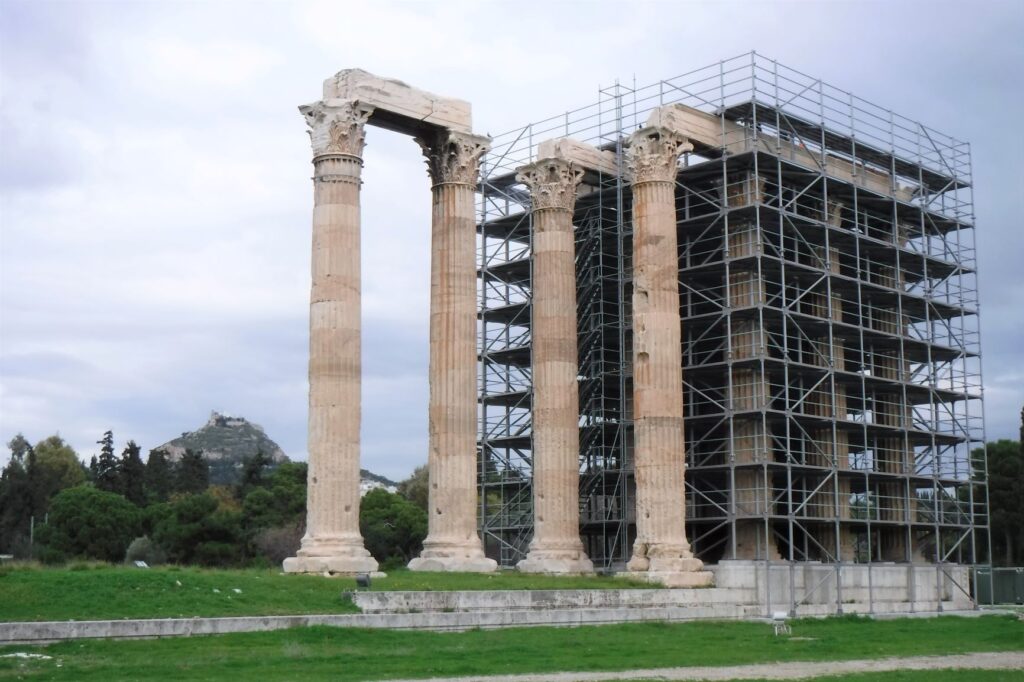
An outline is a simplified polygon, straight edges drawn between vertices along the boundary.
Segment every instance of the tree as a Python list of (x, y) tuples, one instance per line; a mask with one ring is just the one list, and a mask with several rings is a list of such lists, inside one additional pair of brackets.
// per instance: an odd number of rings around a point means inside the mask
[(141, 449), (134, 441), (130, 440), (123, 451), (119, 465), (119, 475), (121, 491), (125, 498), (140, 508), (146, 504), (145, 479), (146, 469), (141, 457)]
[(977, 449), (971, 454), (976, 457), (987, 456), (989, 515), (993, 562), (1011, 566), (1024, 564), (1024, 455), (1020, 442), (1005, 439), (986, 444), (985, 450)]
[(50, 436), (34, 446), (30, 445), (23, 435), (19, 434), (7, 444), (11, 451), (11, 461), (0, 476), (0, 547), (17, 548), (18, 555), (27, 552), (27, 542), (33, 517), (39, 522), (43, 519), (50, 505), (51, 498), (62, 490), (82, 484), (86, 478), (76, 452), (57, 435)]
[(407, 479), (399, 483), (397, 491), (404, 498), (427, 512), (429, 503), (429, 470), (427, 465), (421, 465), (415, 469)]
[(169, 497), (174, 485), (174, 473), (164, 451), (159, 449), (150, 450), (146, 465), (144, 476), (144, 485), (148, 502), (165, 502)]
[(262, 486), (264, 482), (264, 471), (273, 461), (260, 450), (252, 457), (248, 457), (244, 459), (241, 475), (237, 488), (237, 495), (240, 500), (244, 499), (248, 493), (254, 488)]
[[(109, 429), (97, 443), (101, 445), (101, 450), (93, 473), (95, 486), (103, 491), (118, 493), (121, 487), (120, 480), (119, 462), (114, 453), (113, 436)], [(91, 463), (89, 469), (93, 469)]]
[(303, 521), (306, 502), (306, 484), (305, 477), (307, 469), (305, 463), (284, 463), (268, 476), (263, 487), (253, 487), (245, 496), (242, 507), (244, 527), (251, 533), (264, 529), (279, 527), (293, 527)]
[(34, 457), (32, 458), (34, 494), (36, 501), (34, 505), (36, 515), (45, 513), (53, 496), (62, 490), (80, 485), (87, 480), (77, 453), (59, 436), (55, 434), (40, 442), (33, 448)]
[(29, 549), (28, 542), (30, 519), (34, 512), (32, 491), (26, 466), (32, 447), (22, 435), (18, 434), (8, 444), (12, 458), (0, 473), (0, 552), (8, 552), (22, 558), (27, 556)]
[(177, 465), (175, 488), (176, 492), (191, 494), (201, 493), (209, 486), (209, 466), (200, 451), (187, 449)]
[(9, 441), (7, 445), (11, 453), (11, 460), (17, 460), (24, 464), (28, 455), (33, 449), (30, 443), (23, 434), (19, 433)]
[(196, 563), (213, 566), (238, 564), (243, 556), (243, 542), (239, 514), (218, 510), (218, 500), (206, 493), (185, 496), (170, 505), (168, 514), (156, 524), (152, 539), (166, 551), (170, 559), (178, 563)]
[(52, 499), (48, 524), (39, 529), (40, 555), (44, 560), (58, 561), (73, 557), (81, 557), (114, 562), (121, 561), (130, 542), (139, 534), (139, 511), (121, 495), (100, 490), (91, 486), (83, 485), (62, 491)]
[(427, 533), (427, 515), (425, 511), (403, 497), (382, 488), (378, 488), (368, 492), (362, 499), (360, 507), (360, 528), (367, 549), (381, 564), (398, 562), (405, 563), (420, 550)]

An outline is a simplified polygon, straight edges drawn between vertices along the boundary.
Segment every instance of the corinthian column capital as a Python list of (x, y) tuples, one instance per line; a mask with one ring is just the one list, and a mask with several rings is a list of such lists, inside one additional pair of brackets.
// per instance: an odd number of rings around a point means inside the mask
[(332, 104), (321, 101), (298, 108), (306, 120), (309, 130), (314, 158), (327, 155), (347, 155), (361, 158), (365, 142), (365, 124), (372, 113), (374, 108), (363, 105), (356, 101)]
[(547, 158), (519, 168), (516, 177), (517, 182), (525, 184), (531, 192), (533, 210), (560, 210), (572, 212), (576, 201), (576, 192), (584, 172), (569, 160), (555, 158)]
[(426, 159), (429, 174), (434, 185), (447, 184), (461, 184), (477, 186), (480, 158), (490, 149), (490, 138), (481, 136), (453, 132), (447, 129), (440, 129), (434, 134), (414, 139), (420, 146)]
[(650, 126), (636, 131), (630, 137), (627, 152), (627, 169), (633, 184), (648, 182), (674, 182), (677, 171), (677, 162), (680, 155), (693, 149), (687, 138), (674, 130), (659, 126)]

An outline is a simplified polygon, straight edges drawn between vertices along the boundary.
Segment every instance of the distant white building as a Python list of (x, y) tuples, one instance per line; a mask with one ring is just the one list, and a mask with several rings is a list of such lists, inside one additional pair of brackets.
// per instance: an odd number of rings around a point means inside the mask
[(367, 479), (361, 479), (360, 484), (360, 493), (361, 497), (366, 495), (370, 491), (379, 488), (383, 488), (391, 493), (397, 493), (397, 486), (386, 485), (378, 481)]

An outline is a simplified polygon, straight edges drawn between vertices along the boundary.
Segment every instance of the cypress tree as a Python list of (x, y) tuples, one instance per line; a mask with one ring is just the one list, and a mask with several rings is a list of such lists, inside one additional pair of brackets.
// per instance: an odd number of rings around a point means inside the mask
[(114, 453), (113, 439), (112, 432), (108, 430), (97, 443), (102, 446), (98, 457), (94, 482), (97, 488), (108, 492), (121, 493), (120, 468), (120, 463)]
[(121, 488), (121, 492), (129, 501), (138, 506), (144, 506), (146, 502), (145, 487), (145, 466), (142, 461), (139, 446), (133, 441), (129, 441), (122, 454), (119, 468)]
[(209, 486), (209, 465), (203, 457), (201, 451), (187, 449), (177, 466), (176, 486), (176, 492), (192, 494), (202, 493)]
[(155, 449), (150, 451), (145, 468), (144, 483), (147, 499), (151, 502), (163, 502), (168, 500), (175, 483), (172, 467), (163, 450)]

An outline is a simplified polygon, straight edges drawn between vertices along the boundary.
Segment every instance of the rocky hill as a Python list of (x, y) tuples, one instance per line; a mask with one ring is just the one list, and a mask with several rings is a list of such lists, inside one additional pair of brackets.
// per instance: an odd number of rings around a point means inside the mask
[[(201, 451), (210, 464), (210, 483), (218, 485), (236, 484), (240, 476), (244, 461), (260, 452), (270, 458), (272, 467), (290, 461), (280, 446), (267, 436), (262, 427), (243, 418), (222, 414), (214, 411), (207, 422), (197, 430), (184, 433), (155, 449), (163, 450), (171, 461), (178, 461), (187, 449)], [(397, 486), (395, 482), (366, 470), (361, 470), (361, 477), (365, 485), (374, 483), (390, 488)]]
[(210, 483), (221, 485), (233, 483), (237, 481), (245, 460), (261, 452), (271, 460), (273, 466), (290, 460), (279, 446), (267, 436), (263, 428), (243, 418), (221, 414), (214, 411), (207, 422), (197, 430), (183, 433), (178, 437), (156, 448), (165, 452), (170, 460), (178, 461), (187, 449), (201, 451), (210, 465)]

